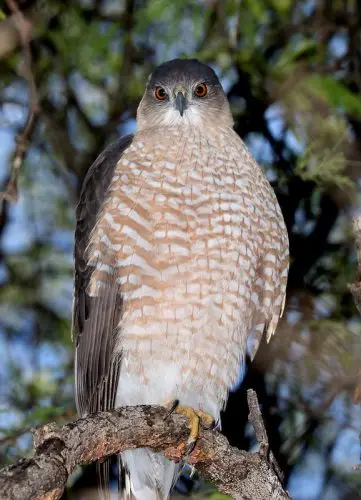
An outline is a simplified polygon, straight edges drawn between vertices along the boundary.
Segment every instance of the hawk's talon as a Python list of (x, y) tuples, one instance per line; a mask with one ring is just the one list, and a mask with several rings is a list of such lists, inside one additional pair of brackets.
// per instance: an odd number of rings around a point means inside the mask
[(208, 429), (213, 431), (217, 430), (218, 427), (219, 429), (219, 422), (217, 422), (214, 418), (213, 425)]
[(189, 478), (192, 479), (193, 479), (193, 478), (196, 473), (196, 468), (192, 465), (190, 465), (190, 469)]
[(175, 412), (179, 414), (184, 415), (190, 420), (188, 426), (190, 430), (190, 434), (187, 443), (187, 449), (184, 455), (189, 455), (193, 450), (195, 446), (199, 436), (199, 427), (201, 423), (203, 429), (209, 429), (214, 428), (215, 424), (214, 418), (210, 415), (202, 410), (194, 409), (191, 407), (179, 405), (179, 400), (173, 400), (175, 401), (165, 406), (170, 408), (169, 412), (164, 419), (168, 418), (171, 413)]
[(200, 423), (201, 423), (203, 429), (208, 430), (214, 429), (216, 425), (216, 421), (215, 420), (212, 416), (205, 412), (201, 410), (195, 410), (196, 413), (200, 419)]
[(191, 454), (195, 447), (197, 440), (198, 439), (193, 439), (189, 438), (187, 442), (187, 446), (185, 451), (184, 456), (187, 457)]
[(163, 419), (164, 421), (168, 419), (172, 413), (174, 413), (178, 407), (179, 405), (179, 401), (180, 400), (176, 399), (170, 403), (164, 406), (169, 410)]

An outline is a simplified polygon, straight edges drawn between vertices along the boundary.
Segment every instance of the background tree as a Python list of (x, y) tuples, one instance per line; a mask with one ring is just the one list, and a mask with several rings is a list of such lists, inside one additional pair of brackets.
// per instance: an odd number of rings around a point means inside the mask
[[(236, 122), (235, 127), (261, 165), (275, 188), (289, 229), (292, 259), (285, 316), (271, 345), (262, 346), (241, 387), (231, 396), (223, 418), (223, 430), (232, 444), (247, 449), (255, 444), (247, 422), (245, 390), (253, 386), (261, 399), (272, 447), (286, 475), (286, 486), (295, 499), (357, 499), (361, 480), (351, 467), (359, 460), (360, 407), (353, 403), (358, 382), (361, 351), (361, 323), (346, 285), (353, 280), (356, 265), (349, 217), (359, 205), (361, 150), (361, 4), (355, 0), (176, 0), (103, 0), (44, 1), (18, 0), (17, 4), (30, 24), (32, 71), (38, 103), (38, 111), (19, 178), (19, 200), (15, 205), (3, 200), (0, 221), (0, 380), (1, 388), (0, 425), (1, 460), (6, 463), (31, 450), (29, 428), (50, 420), (66, 421), (74, 417), (70, 317), (72, 294), (72, 249), (75, 205), (86, 170), (106, 144), (118, 136), (134, 130), (134, 115), (148, 75), (157, 64), (170, 58), (187, 55), (206, 61), (216, 69), (229, 96)], [(3, 3), (0, 25), (0, 138), (1, 144), (0, 177), (5, 189), (11, 172), (16, 137), (27, 119), (29, 104), (29, 78), (15, 15), (8, 1)], [(89, 485), (87, 471), (75, 478), (72, 493)], [(180, 488), (206, 488), (184, 480)]]

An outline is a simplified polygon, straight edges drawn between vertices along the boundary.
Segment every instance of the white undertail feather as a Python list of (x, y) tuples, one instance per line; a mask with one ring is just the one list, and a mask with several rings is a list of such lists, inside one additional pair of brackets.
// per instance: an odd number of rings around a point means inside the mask
[(180, 468), (179, 464), (172, 462), (165, 458), (162, 454), (153, 452), (147, 449), (126, 450), (122, 455), (122, 461), (126, 469), (126, 487), (123, 496), (123, 500), (127, 500), (134, 497), (138, 500), (166, 500), (178, 477)]

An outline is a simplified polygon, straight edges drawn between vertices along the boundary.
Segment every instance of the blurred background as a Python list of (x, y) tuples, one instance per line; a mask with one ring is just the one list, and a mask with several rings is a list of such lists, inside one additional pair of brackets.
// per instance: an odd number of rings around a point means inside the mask
[[(31, 454), (31, 427), (53, 420), (61, 423), (75, 418), (70, 330), (72, 295), (72, 253), (75, 209), (82, 180), (89, 166), (108, 142), (135, 129), (135, 112), (148, 75), (159, 63), (178, 56), (196, 57), (214, 67), (229, 97), (237, 131), (262, 166), (279, 199), (290, 236), (291, 262), (286, 313), (270, 346), (262, 345), (240, 388), (231, 395), (223, 419), (223, 431), (233, 445), (252, 450), (257, 447), (247, 421), (246, 388), (253, 387), (258, 393), (273, 450), (285, 475), (285, 486), (295, 500), (361, 499), (361, 476), (352, 469), (360, 460), (361, 409), (353, 397), (358, 384), (361, 353), (361, 321), (347, 287), (355, 279), (356, 261), (350, 220), (360, 203), (361, 145), (361, 3), (357, 0), (102, 0), (16, 0), (31, 28), (32, 74), (36, 84), (39, 109), (19, 179), (19, 198), (16, 204), (2, 202), (0, 221), (0, 458), (2, 465)], [(9, 179), (16, 138), (28, 116), (29, 84), (15, 17), (5, 0), (0, 6), (0, 182), (4, 187)], [(83, 490), (92, 486), (93, 476), (86, 469), (72, 478), (64, 498), (90, 498)], [(210, 486), (184, 479), (178, 489), (194, 497), (221, 498)]]

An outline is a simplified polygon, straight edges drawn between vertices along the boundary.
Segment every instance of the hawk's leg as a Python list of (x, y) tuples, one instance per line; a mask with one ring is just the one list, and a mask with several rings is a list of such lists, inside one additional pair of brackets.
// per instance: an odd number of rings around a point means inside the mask
[(190, 430), (190, 434), (188, 440), (188, 445), (186, 454), (191, 453), (198, 439), (199, 435), (199, 429), (200, 423), (204, 429), (208, 429), (213, 428), (215, 424), (215, 421), (212, 416), (202, 410), (194, 409), (191, 407), (180, 405), (178, 399), (165, 406), (170, 409), (169, 415), (175, 411), (175, 412), (186, 416), (189, 420), (188, 426)]

